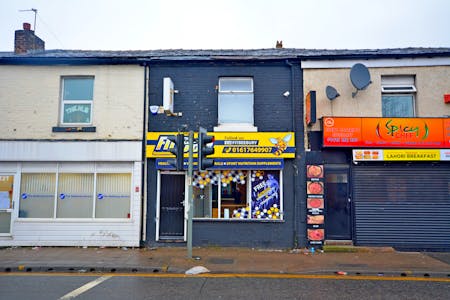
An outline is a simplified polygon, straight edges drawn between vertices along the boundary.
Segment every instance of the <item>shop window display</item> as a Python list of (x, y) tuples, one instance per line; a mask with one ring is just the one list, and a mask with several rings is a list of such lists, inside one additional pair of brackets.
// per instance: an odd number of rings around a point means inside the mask
[(194, 218), (233, 219), (278, 220), (282, 218), (282, 206), (280, 176), (280, 172), (268, 170), (262, 171), (254, 170), (250, 171), (235, 170), (194, 172), (194, 192), (193, 196), (194, 200)]

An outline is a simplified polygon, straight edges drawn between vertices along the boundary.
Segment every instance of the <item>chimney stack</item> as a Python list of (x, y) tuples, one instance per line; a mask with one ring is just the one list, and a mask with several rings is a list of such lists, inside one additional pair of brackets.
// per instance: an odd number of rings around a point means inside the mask
[(23, 54), (32, 51), (45, 51), (45, 42), (35, 35), (31, 29), (31, 25), (28, 23), (23, 23), (23, 30), (15, 30), (15, 37), (14, 54)]

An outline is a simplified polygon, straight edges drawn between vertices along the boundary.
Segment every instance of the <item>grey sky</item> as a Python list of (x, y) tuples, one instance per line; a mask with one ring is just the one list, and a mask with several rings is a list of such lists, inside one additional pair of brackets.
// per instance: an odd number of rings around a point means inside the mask
[(277, 40), (282, 40), (285, 48), (330, 49), (396, 48), (401, 47), (450, 47), (450, 0), (444, 0), (232, 0), (48, 0), (0, 0), (0, 51), (13, 51), (14, 30), (21, 29), (23, 21), (33, 24), (35, 15), (31, 12), (18, 12), (22, 9), (38, 8), (36, 34), (46, 42), (46, 49), (120, 50), (179, 49), (249, 49), (274, 47)]

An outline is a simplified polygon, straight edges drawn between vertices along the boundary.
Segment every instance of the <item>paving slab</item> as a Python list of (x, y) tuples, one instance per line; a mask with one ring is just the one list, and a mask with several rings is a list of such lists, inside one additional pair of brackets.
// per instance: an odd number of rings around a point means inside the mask
[(16, 247), (0, 249), (0, 272), (65, 272), (154, 273), (183, 273), (195, 266), (202, 266), (214, 273), (230, 273), (234, 274), (261, 273), (290, 274), (334, 274), (339, 273), (353, 275), (376, 275), (383, 276), (387, 275), (404, 276), (441, 276), (450, 277), (450, 254), (430, 254), (418, 252), (399, 252), (382, 248), (362, 248), (360, 252), (341, 252), (333, 253), (317, 251), (312, 254), (308, 249), (278, 250), (217, 247), (204, 247), (194, 248), (192, 252), (194, 258), (188, 258), (186, 247), (134, 248), (111, 248), (45, 247)]

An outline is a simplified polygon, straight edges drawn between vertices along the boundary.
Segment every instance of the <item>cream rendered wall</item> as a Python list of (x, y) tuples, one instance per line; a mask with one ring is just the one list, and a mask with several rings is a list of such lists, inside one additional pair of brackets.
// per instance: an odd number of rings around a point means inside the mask
[[(0, 70), (0, 139), (81, 139), (85, 140), (98, 139), (107, 140), (114, 139), (141, 140), (143, 125), (144, 78), (144, 67), (132, 65), (80, 66), (13, 66), (1, 65)], [(52, 127), (59, 126), (61, 77), (70, 75), (89, 75), (94, 76), (93, 125), (97, 128), (95, 133), (52, 133)]]
[[(304, 87), (305, 96), (311, 89), (316, 91), (317, 120), (316, 124), (311, 127), (307, 127), (307, 130), (320, 130), (320, 125), (319, 118), (326, 116), (367, 117), (382, 117), (381, 98), (381, 76), (386, 75), (415, 75), (415, 84), (417, 89), (416, 98), (416, 117), (441, 117), (445, 115), (450, 115), (450, 104), (445, 104), (443, 98), (443, 94), (450, 94), (450, 66), (428, 66), (426, 67), (403, 67), (381, 68), (369, 68), (372, 83), (363, 91), (359, 91), (355, 98), (352, 98), (352, 93), (356, 90), (351, 83), (349, 75), (350, 73), (350, 68), (336, 69), (303, 69)], [(325, 89), (328, 84), (335, 87), (340, 95), (339, 97), (331, 101), (326, 97)]]

